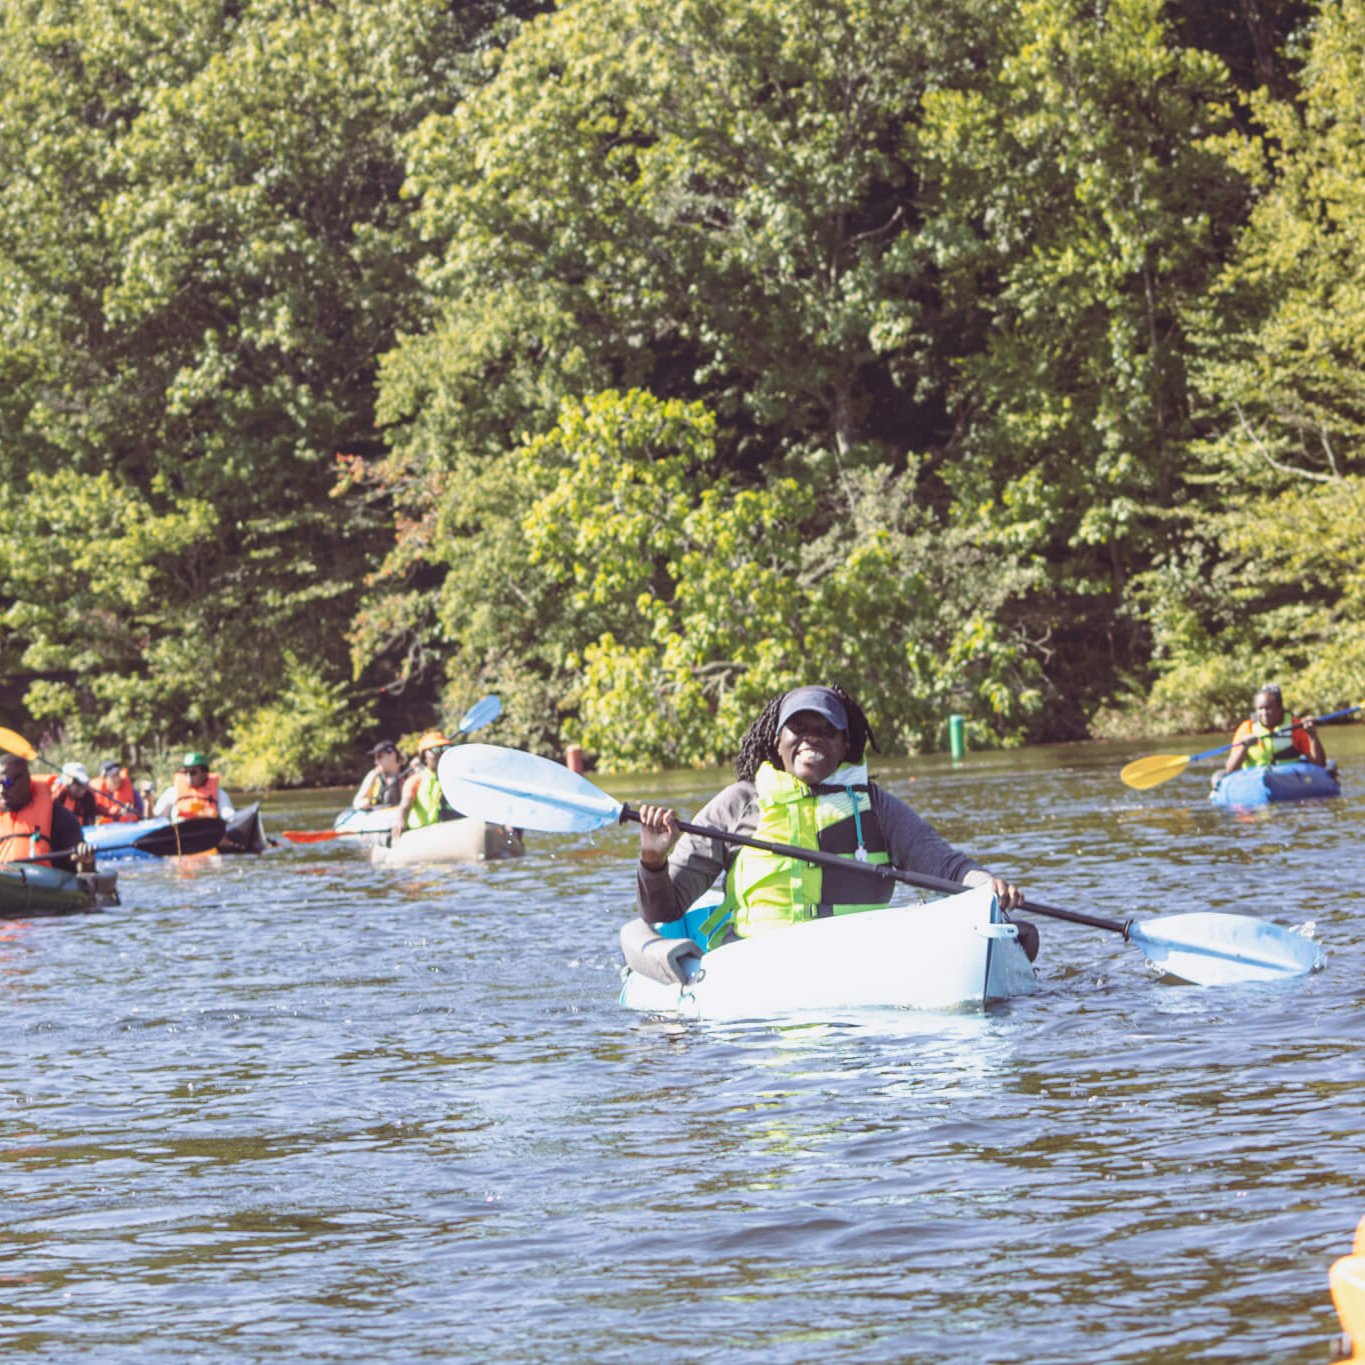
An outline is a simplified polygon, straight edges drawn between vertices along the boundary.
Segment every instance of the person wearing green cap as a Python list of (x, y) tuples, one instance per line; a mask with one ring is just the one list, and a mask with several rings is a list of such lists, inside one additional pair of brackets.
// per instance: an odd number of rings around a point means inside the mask
[(173, 783), (158, 798), (152, 812), (154, 817), (169, 816), (174, 822), (197, 817), (216, 816), (228, 821), (235, 813), (234, 803), (221, 784), (217, 773), (211, 772), (208, 757), (200, 751), (188, 751), (184, 756)]

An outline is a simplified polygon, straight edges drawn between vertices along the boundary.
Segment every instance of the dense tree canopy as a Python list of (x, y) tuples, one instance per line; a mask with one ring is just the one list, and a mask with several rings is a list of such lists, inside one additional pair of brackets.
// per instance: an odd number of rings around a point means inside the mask
[(221, 746), (257, 781), (301, 781), (341, 767), (379, 720), (398, 731), (453, 718), (480, 692), (498, 691), (507, 708), (497, 738), (552, 752), (575, 740), (612, 766), (722, 762), (765, 697), (805, 679), (843, 680), (862, 698), (885, 749), (936, 747), (949, 710), (967, 714), (974, 744), (1011, 743), (1136, 727), (1225, 725), (1272, 674), (1308, 709), (1365, 688), (1365, 388), (1362, 378), (1365, 0), (1239, 4), (1050, 0), (565, 0), (559, 4), (367, 0), (304, 8), (278, 0), (15, 0), (0, 12), (0, 483), (0, 643), (7, 717), (143, 756), (185, 740)]

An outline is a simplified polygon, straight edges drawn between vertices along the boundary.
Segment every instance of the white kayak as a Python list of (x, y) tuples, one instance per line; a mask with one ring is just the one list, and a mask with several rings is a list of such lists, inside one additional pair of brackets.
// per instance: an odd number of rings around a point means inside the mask
[(525, 850), (519, 834), (509, 834), (503, 827), (468, 818), (457, 818), (405, 832), (393, 846), (380, 844), (371, 848), (371, 861), (378, 866), (394, 867), (425, 864), (484, 861), (521, 856)]
[(752, 1019), (791, 1014), (841, 1014), (848, 1010), (981, 1008), (988, 1003), (1030, 993), (1038, 987), (1034, 970), (1018, 940), (1016, 927), (1004, 921), (991, 888), (982, 886), (921, 906), (901, 906), (810, 921), (752, 938), (735, 940), (702, 955), (693, 978), (685, 984), (665, 984), (625, 967), (620, 1004), (634, 1010), (716, 1020)]
[(391, 828), (396, 806), (361, 808), (349, 807), (338, 814), (333, 823), (333, 828), (337, 833), (373, 838), (387, 835)]

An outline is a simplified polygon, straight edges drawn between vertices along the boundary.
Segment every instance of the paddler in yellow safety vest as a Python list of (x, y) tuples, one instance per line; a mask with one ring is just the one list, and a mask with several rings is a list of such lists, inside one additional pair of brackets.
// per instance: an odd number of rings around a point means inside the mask
[(169, 816), (173, 823), (192, 818), (215, 817), (230, 820), (235, 813), (235, 806), (220, 781), (218, 774), (211, 771), (208, 757), (200, 751), (188, 751), (184, 756), (173, 783), (158, 797), (152, 812), (155, 817)]
[[(677, 920), (718, 877), (723, 878), (724, 900), (706, 928), (713, 945), (729, 934), (747, 937), (775, 931), (804, 920), (879, 908), (889, 902), (894, 883), (855, 871), (858, 863), (884, 864), (970, 886), (990, 885), (1004, 911), (1018, 906), (1024, 900), (1019, 888), (951, 846), (905, 802), (869, 780), (864, 754), (875, 743), (865, 715), (849, 693), (839, 686), (802, 686), (773, 698), (745, 733), (736, 763), (737, 781), (720, 792), (693, 817), (695, 823), (847, 858), (850, 871), (846, 872), (680, 832), (671, 809), (641, 805), (637, 900), (640, 919), (627, 925), (622, 938), (658, 923)], [(1035, 926), (1017, 921), (1020, 942), (1031, 960), (1036, 954), (1039, 940)]]
[[(1242, 722), (1234, 734), (1232, 747), (1222, 773), (1214, 774), (1213, 785), (1217, 786), (1221, 777), (1243, 766), (1267, 766), (1281, 762), (1306, 761), (1322, 767), (1328, 766), (1325, 750), (1316, 730), (1316, 717), (1286, 717), (1281, 686), (1272, 683), (1264, 686), (1254, 694), (1252, 717)], [(1291, 727), (1286, 734), (1274, 734), (1275, 730)]]
[(406, 780), (391, 828), (391, 842), (397, 843), (404, 831), (421, 828), (446, 820), (457, 818), (460, 813), (453, 810), (446, 801), (437, 776), (437, 766), (442, 755), (453, 743), (441, 730), (432, 730), (423, 734), (417, 742), (417, 757), (412, 771)]
[(402, 755), (395, 743), (389, 740), (382, 740), (370, 750), (374, 765), (363, 779), (351, 803), (354, 809), (366, 811), (384, 807), (395, 807), (400, 803), (405, 782), (404, 765)]

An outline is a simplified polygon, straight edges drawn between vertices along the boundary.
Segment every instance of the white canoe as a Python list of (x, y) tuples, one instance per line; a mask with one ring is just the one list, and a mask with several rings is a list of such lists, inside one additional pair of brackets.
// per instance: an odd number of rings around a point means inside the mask
[(703, 955), (695, 978), (686, 984), (662, 984), (628, 968), (624, 969), (620, 1005), (635, 1010), (717, 1020), (755, 1019), (788, 1014), (833, 1014), (870, 1008), (921, 1009), (974, 1008), (1036, 990), (1036, 972), (1018, 942), (1015, 927), (1004, 922), (990, 887), (981, 887), (922, 906), (905, 906), (810, 921), (752, 938), (733, 941)]
[(468, 818), (459, 818), (407, 831), (392, 847), (377, 845), (371, 849), (371, 860), (375, 865), (392, 867), (439, 863), (473, 862), (520, 856), (525, 851), (519, 835), (510, 835), (500, 826)]

